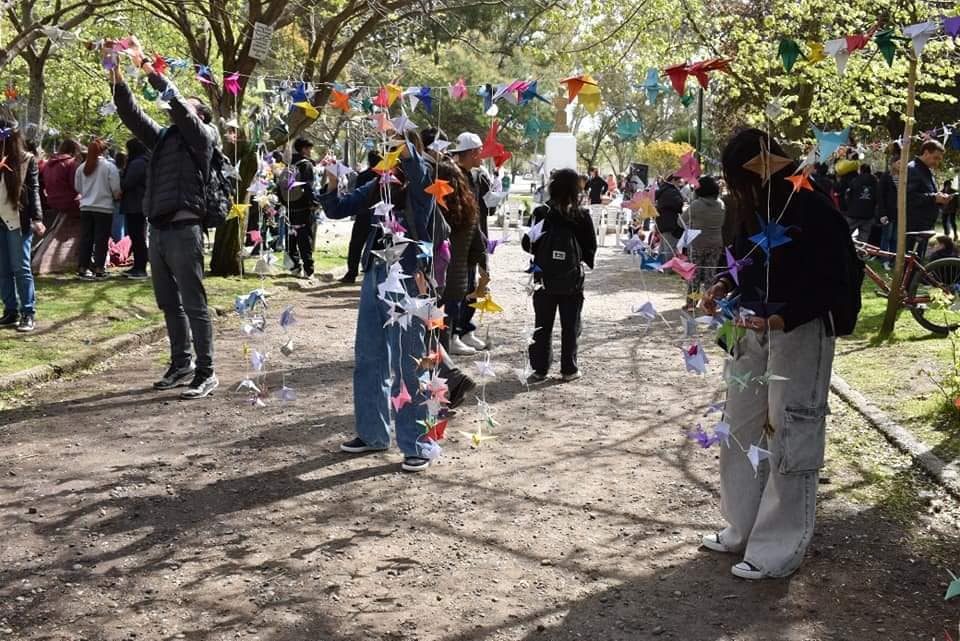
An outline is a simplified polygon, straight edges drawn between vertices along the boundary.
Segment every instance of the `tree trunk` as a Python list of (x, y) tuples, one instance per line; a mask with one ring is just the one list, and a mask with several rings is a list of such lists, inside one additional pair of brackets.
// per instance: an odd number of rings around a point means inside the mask
[(43, 137), (44, 107), (45, 90), (46, 86), (44, 73), (46, 56), (31, 56), (27, 58), (29, 74), (29, 91), (26, 110), (26, 122), (36, 125), (32, 130), (25, 126), (28, 137), (39, 145)]
[(918, 60), (915, 56), (910, 55), (907, 100), (904, 121), (903, 146), (900, 159), (900, 173), (897, 194), (897, 251), (891, 289), (885, 314), (879, 335), (879, 339), (886, 339), (892, 334), (902, 302), (900, 284), (902, 280), (905, 266), (906, 236), (906, 190), (908, 179), (908, 166), (910, 151), (910, 142), (913, 130), (916, 101), (916, 89)]

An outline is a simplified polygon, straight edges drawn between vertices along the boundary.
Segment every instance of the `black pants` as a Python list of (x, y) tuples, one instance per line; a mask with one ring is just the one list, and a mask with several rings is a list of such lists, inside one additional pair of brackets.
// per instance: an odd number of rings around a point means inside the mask
[(148, 254), (146, 238), (146, 217), (141, 213), (125, 213), (126, 221), (127, 233), (131, 240), (133, 257), (134, 260), (133, 269), (139, 272), (145, 271), (148, 261)]
[(359, 273), (359, 269), (363, 250), (372, 224), (370, 212), (364, 212), (356, 216), (351, 232), (348, 251), (347, 272), (347, 277), (356, 277)]
[(112, 222), (112, 213), (106, 213), (81, 210), (80, 218), (81, 222), (81, 237), (79, 246), (78, 265), (80, 273), (87, 270), (101, 272), (105, 270), (108, 248), (108, 241), (110, 237)]
[(302, 265), (305, 275), (311, 277), (314, 273), (314, 249), (317, 226), (316, 221), (303, 224), (292, 224), (288, 239), (289, 254), (294, 263), (295, 269)]
[(952, 208), (949, 210), (945, 207), (942, 214), (942, 220), (944, 229), (944, 233), (948, 236), (955, 236), (957, 233), (957, 210)]
[(582, 292), (564, 295), (552, 294), (542, 289), (534, 292), (533, 299), (536, 331), (534, 335), (534, 342), (529, 348), (530, 367), (537, 373), (545, 375), (549, 371), (552, 360), (552, 330), (557, 313), (559, 309), (561, 328), (561, 374), (566, 375), (575, 373), (578, 369), (577, 360), (578, 340), (581, 330), (581, 315), (584, 299)]

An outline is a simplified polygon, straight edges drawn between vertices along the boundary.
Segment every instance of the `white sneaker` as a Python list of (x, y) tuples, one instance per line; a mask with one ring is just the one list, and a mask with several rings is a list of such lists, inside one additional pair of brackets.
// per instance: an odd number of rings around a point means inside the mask
[(487, 345), (483, 341), (476, 337), (474, 332), (469, 332), (462, 337), (462, 343), (476, 350), (483, 350), (487, 349)]
[(454, 335), (451, 340), (449, 352), (454, 355), (463, 356), (473, 355), (476, 354), (476, 349), (464, 343), (459, 336)]
[(763, 571), (747, 561), (743, 561), (731, 567), (731, 573), (739, 578), (750, 580), (758, 580), (766, 578), (766, 576)]
[(721, 541), (719, 532), (712, 534), (704, 535), (701, 540), (701, 545), (706, 548), (713, 551), (725, 553), (729, 553), (734, 551), (729, 548)]

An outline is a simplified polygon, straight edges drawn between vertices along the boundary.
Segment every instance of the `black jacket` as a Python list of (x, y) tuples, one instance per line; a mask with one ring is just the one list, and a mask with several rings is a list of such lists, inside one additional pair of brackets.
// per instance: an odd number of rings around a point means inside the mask
[[(740, 305), (764, 317), (777, 314), (783, 318), (787, 332), (819, 317), (829, 324), (829, 313), (831, 309), (831, 284), (836, 278), (835, 270), (846, 258), (849, 240), (849, 227), (828, 197), (820, 191), (802, 190), (794, 194), (779, 223), (787, 229), (786, 235), (792, 240), (773, 249), (770, 259), (771, 269), (767, 270), (766, 255), (758, 248), (750, 253), (755, 244), (749, 237), (761, 231), (755, 214), (748, 226), (741, 224), (735, 244), (735, 256), (740, 260), (749, 254), (753, 262), (739, 271)], [(723, 276), (729, 286), (733, 284), (729, 276)]]
[(940, 207), (935, 201), (935, 196), (939, 191), (934, 177), (931, 171), (918, 157), (908, 164), (907, 192), (906, 196), (907, 202), (907, 231), (922, 231), (933, 229), (940, 215)]
[(678, 239), (682, 234), (682, 230), (678, 222), (683, 209), (684, 200), (680, 191), (674, 184), (667, 182), (662, 185), (656, 194), (656, 207), (658, 214), (656, 221), (657, 229), (662, 234), (669, 234)]
[(874, 219), (876, 214), (878, 194), (878, 180), (873, 174), (860, 174), (850, 182), (846, 192), (847, 216), (854, 219)]
[(31, 154), (27, 154), (22, 162), (26, 163), (24, 178), (24, 182), (21, 189), (19, 205), (20, 231), (29, 230), (33, 222), (42, 222), (43, 217), (40, 193), (40, 185), (38, 165), (36, 158)]
[(125, 214), (143, 214), (143, 204), (146, 188), (146, 184), (149, 160), (145, 154), (129, 160), (124, 170), (121, 180), (122, 197), (121, 202), (121, 212)]
[(479, 229), (484, 238), (488, 237), (488, 224), (489, 208), (484, 200), (484, 198), (491, 189), (491, 183), (489, 178), (485, 172), (478, 170), (464, 170), (477, 202), (479, 217), (478, 221), (479, 225)]
[(289, 213), (290, 223), (294, 225), (303, 225), (311, 222), (311, 217), (316, 207), (317, 202), (314, 190), (315, 170), (313, 162), (301, 155), (294, 153), (291, 159), (291, 166), (296, 168), (297, 174), (296, 181), (305, 183), (301, 186), (302, 195), (298, 200), (289, 202)]
[(889, 221), (895, 223), (897, 219), (897, 185), (889, 171), (879, 174), (877, 214), (878, 220), (883, 217), (887, 217)]
[(186, 101), (164, 76), (154, 73), (147, 76), (151, 85), (170, 104), (170, 112), (174, 125), (165, 129), (141, 110), (127, 85), (121, 81), (114, 86), (114, 99), (120, 119), (140, 141), (153, 151), (148, 171), (142, 212), (154, 223), (168, 221), (180, 210), (191, 211), (201, 220), (205, 211), (204, 176), (208, 175), (213, 152), (218, 140), (217, 131), (211, 126), (206, 124), (188, 108)]
[(470, 224), (458, 225), (450, 224), (450, 261), (447, 267), (445, 285), (443, 289), (443, 300), (448, 301), (458, 301), (464, 299), (469, 293), (468, 289), (469, 277), (478, 264), (486, 270), (486, 240), (480, 231), (478, 221)]

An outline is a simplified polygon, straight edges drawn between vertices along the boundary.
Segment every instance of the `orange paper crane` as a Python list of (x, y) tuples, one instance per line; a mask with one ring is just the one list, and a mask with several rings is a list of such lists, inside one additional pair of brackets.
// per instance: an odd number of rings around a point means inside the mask
[(581, 91), (585, 85), (598, 86), (598, 83), (589, 76), (585, 75), (579, 75), (566, 78), (561, 80), (560, 83), (567, 85), (568, 97), (568, 103), (572, 103), (573, 101)]
[(786, 177), (785, 180), (792, 184), (794, 192), (798, 192), (802, 189), (813, 191), (814, 189), (805, 172)]
[(431, 195), (435, 198), (437, 205), (446, 210), (447, 206), (445, 202), (445, 197), (454, 192), (448, 181), (440, 179), (437, 179), (428, 187), (423, 191)]
[(348, 113), (351, 109), (349, 101), (350, 97), (348, 93), (337, 91), (332, 91), (330, 104), (333, 108), (341, 110), (344, 113)]

